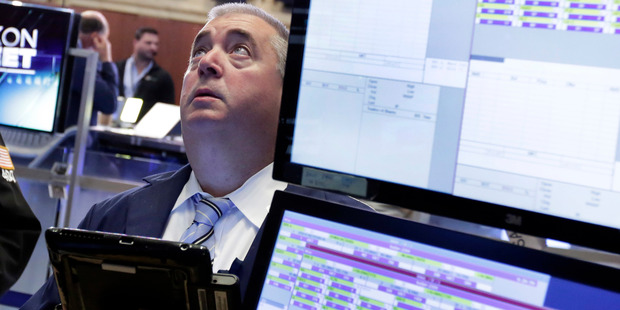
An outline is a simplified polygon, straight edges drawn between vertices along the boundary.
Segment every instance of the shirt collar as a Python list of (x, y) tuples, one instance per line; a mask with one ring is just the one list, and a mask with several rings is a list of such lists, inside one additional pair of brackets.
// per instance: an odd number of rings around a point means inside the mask
[(135, 64), (135, 59), (133, 55), (132, 56), (128, 58), (126, 63), (126, 67), (130, 68), (130, 72), (136, 76), (135, 82), (139, 81), (140, 80), (152, 69), (154, 62), (155, 61), (151, 60), (145, 69), (140, 74), (137, 72), (137, 68)]
[[(241, 187), (229, 194), (224, 196), (232, 201), (243, 214), (246, 217), (257, 227), (261, 226), (269, 210), (275, 190), (284, 190), (288, 183), (277, 181), (272, 178), (273, 166), (273, 162), (247, 180)], [(213, 197), (208, 193), (203, 192), (195, 176), (194, 171), (192, 171), (188, 180), (177, 199), (173, 210), (180, 206), (183, 202), (196, 193), (199, 192), (209, 197)]]

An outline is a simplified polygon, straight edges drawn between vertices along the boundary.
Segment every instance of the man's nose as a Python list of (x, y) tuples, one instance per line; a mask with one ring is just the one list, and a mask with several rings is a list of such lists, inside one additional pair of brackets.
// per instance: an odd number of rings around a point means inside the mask
[(206, 75), (210, 76), (219, 77), (222, 75), (222, 71), (221, 60), (223, 53), (219, 48), (213, 48), (203, 55), (199, 62), (199, 75)]

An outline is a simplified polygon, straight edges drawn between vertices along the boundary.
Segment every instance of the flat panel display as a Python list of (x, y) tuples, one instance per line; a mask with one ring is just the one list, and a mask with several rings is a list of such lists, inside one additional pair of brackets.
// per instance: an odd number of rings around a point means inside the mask
[(60, 8), (40, 6), (16, 2), (0, 1), (0, 125), (51, 133), (55, 131), (58, 116), (61, 110), (60, 104), (61, 92), (65, 78), (65, 71), (67, 51), (71, 43), (74, 18), (74, 14), (72, 10)]
[(404, 207), (612, 251), (620, 253), (620, 246), (602, 239), (620, 237), (620, 145), (620, 26), (620, 4), (615, 1), (443, 0), (337, 1), (309, 0), (294, 3), (287, 68), (285, 78), (274, 177), (289, 182), (340, 192)]
[(479, 309), (600, 309), (615, 308), (620, 300), (620, 291), (615, 279), (620, 270), (485, 238), (448, 230), (385, 215), (326, 202), (284, 192), (276, 192), (259, 247), (260, 256), (252, 271), (251, 286), (248, 293), (246, 309)]

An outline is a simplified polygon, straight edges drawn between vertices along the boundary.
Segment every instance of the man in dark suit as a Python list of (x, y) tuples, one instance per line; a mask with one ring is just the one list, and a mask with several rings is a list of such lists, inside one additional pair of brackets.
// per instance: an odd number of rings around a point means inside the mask
[[(178, 170), (146, 178), (147, 184), (94, 205), (79, 226), (84, 229), (99, 230), (179, 240), (187, 227), (191, 225), (196, 212), (190, 198), (197, 194), (207, 197), (229, 198), (235, 206), (218, 220), (214, 226), (213, 271), (227, 270), (239, 276), (243, 294), (247, 286), (248, 274), (256, 254), (257, 242), (275, 190), (286, 190), (369, 209), (369, 207), (348, 197), (290, 186), (271, 178), (288, 36), (288, 31), (281, 22), (254, 6), (240, 3), (231, 3), (218, 6), (211, 10), (206, 23), (194, 40), (180, 98), (182, 131), (189, 165)], [(49, 309), (60, 301), (52, 278), (22, 309)]]
[(33, 213), (23, 196), (14, 174), (14, 167), (8, 151), (1, 136), (0, 137), (0, 230), (0, 297), (17, 281), (24, 270), (33, 251), (41, 231), (40, 223)]
[(131, 57), (117, 63), (120, 80), (119, 94), (126, 98), (133, 97), (143, 99), (143, 105), (138, 117), (139, 121), (156, 102), (160, 102), (174, 104), (175, 100), (174, 83), (169, 73), (158, 65), (154, 59), (158, 52), (159, 40), (158, 33), (156, 29), (149, 27), (142, 27), (136, 31), (133, 42), (133, 53)]
[[(97, 11), (88, 10), (81, 13), (81, 18), (79, 28), (79, 47), (96, 51), (99, 56), (95, 77), (92, 113), (90, 125), (96, 125), (98, 120), (98, 113), (101, 113), (103, 119), (110, 119), (111, 115), (115, 112), (117, 107), (118, 87), (118, 72), (116, 67), (112, 60), (111, 49), (111, 45), (109, 41), (109, 25), (104, 15)], [(65, 122), (65, 128), (76, 125), (78, 121), (86, 62), (85, 58), (75, 58), (71, 85), (71, 89), (67, 114)]]

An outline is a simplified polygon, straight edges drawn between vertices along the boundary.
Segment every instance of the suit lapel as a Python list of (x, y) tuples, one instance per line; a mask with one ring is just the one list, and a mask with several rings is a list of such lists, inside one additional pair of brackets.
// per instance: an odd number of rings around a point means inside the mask
[(187, 165), (170, 175), (158, 175), (144, 179), (150, 184), (144, 190), (133, 193), (127, 209), (127, 216), (126, 233), (129, 234), (160, 238), (162, 236), (167, 223), (167, 220), (179, 194), (187, 181), (191, 172), (189, 165)]

